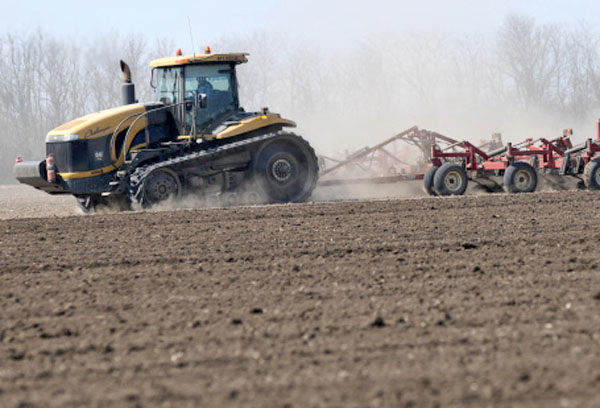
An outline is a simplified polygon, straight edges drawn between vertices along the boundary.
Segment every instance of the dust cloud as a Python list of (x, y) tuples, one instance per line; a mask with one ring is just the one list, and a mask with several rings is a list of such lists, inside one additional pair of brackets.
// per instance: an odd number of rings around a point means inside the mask
[(342, 158), (346, 149), (351, 151), (375, 144), (414, 125), (441, 133), (458, 140), (467, 140), (476, 143), (489, 138), (492, 133), (501, 133), (505, 142), (519, 142), (527, 138), (557, 138), (566, 127), (575, 129), (574, 142), (595, 137), (595, 121), (600, 114), (597, 109), (600, 96), (592, 84), (600, 74), (599, 38), (596, 32), (583, 26), (572, 28), (551, 24), (540, 24), (528, 16), (509, 15), (494, 23), (501, 23), (498, 31), (487, 34), (440, 32), (429, 29), (404, 31), (400, 29), (375, 37), (368, 37), (354, 46), (345, 45), (340, 51), (322, 51), (317, 48), (297, 46), (267, 33), (258, 33), (245, 39), (233, 38), (220, 41), (219, 48), (250, 51), (250, 63), (240, 68), (242, 100), (250, 110), (265, 106), (298, 122), (298, 132), (308, 139), (320, 154)]
[(319, 186), (313, 193), (310, 200), (315, 202), (355, 200), (368, 199), (408, 198), (417, 197), (423, 197), (427, 196), (421, 181), (416, 180), (414, 181), (408, 181), (386, 184), (368, 184), (332, 186)]

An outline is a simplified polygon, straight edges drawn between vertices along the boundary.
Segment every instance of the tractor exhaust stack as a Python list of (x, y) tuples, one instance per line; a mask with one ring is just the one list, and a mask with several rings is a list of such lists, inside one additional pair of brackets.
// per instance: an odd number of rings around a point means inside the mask
[(121, 70), (123, 74), (123, 82), (121, 86), (121, 91), (122, 101), (123, 105), (127, 105), (136, 103), (135, 92), (135, 86), (132, 82), (131, 73), (129, 66), (122, 60), (120, 60), (120, 64)]

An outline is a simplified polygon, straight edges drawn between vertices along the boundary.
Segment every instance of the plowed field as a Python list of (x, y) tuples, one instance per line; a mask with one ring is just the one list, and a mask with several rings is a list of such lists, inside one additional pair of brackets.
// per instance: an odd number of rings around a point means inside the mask
[(365, 407), (600, 407), (600, 218), (598, 193), (564, 192), (514, 196), (500, 195), (345, 202), (222, 209), (208, 209), (71, 216), (74, 210), (60, 198), (32, 210), (25, 201), (12, 215), (4, 208), (0, 228), (0, 407), (148, 406)]

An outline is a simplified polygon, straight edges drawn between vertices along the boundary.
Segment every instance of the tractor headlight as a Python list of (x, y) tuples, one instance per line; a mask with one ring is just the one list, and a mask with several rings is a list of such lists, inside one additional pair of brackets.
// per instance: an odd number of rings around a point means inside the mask
[(79, 140), (79, 135), (75, 134), (67, 134), (63, 135), (47, 135), (46, 138), (46, 143), (64, 142), (68, 142), (72, 141)]

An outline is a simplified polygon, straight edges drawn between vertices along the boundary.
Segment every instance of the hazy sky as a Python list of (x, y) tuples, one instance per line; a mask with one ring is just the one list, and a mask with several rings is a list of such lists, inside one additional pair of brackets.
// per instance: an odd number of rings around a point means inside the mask
[(19, 1), (3, 1), (0, 16), (1, 31), (30, 31), (39, 27), (54, 34), (68, 38), (90, 38), (99, 33), (111, 31), (142, 33), (150, 38), (157, 37), (168, 38), (184, 49), (191, 48), (187, 17), (191, 20), (196, 49), (230, 33), (236, 35), (259, 30), (272, 31), (292, 40), (308, 42), (326, 49), (366, 38), (372, 40), (382, 33), (419, 29), (439, 29), (446, 32), (473, 33), (489, 33), (496, 29), (507, 13), (514, 12), (535, 17), (538, 22), (552, 22), (575, 25), (584, 21), (596, 26), (600, 21), (600, 2), (596, 0), (393, 0), (344, 1), (320, 0), (279, 0), (243, 1), (239, 0), (219, 1), (157, 1), (105, 0), (92, 2), (84, 0), (23, 0)]

